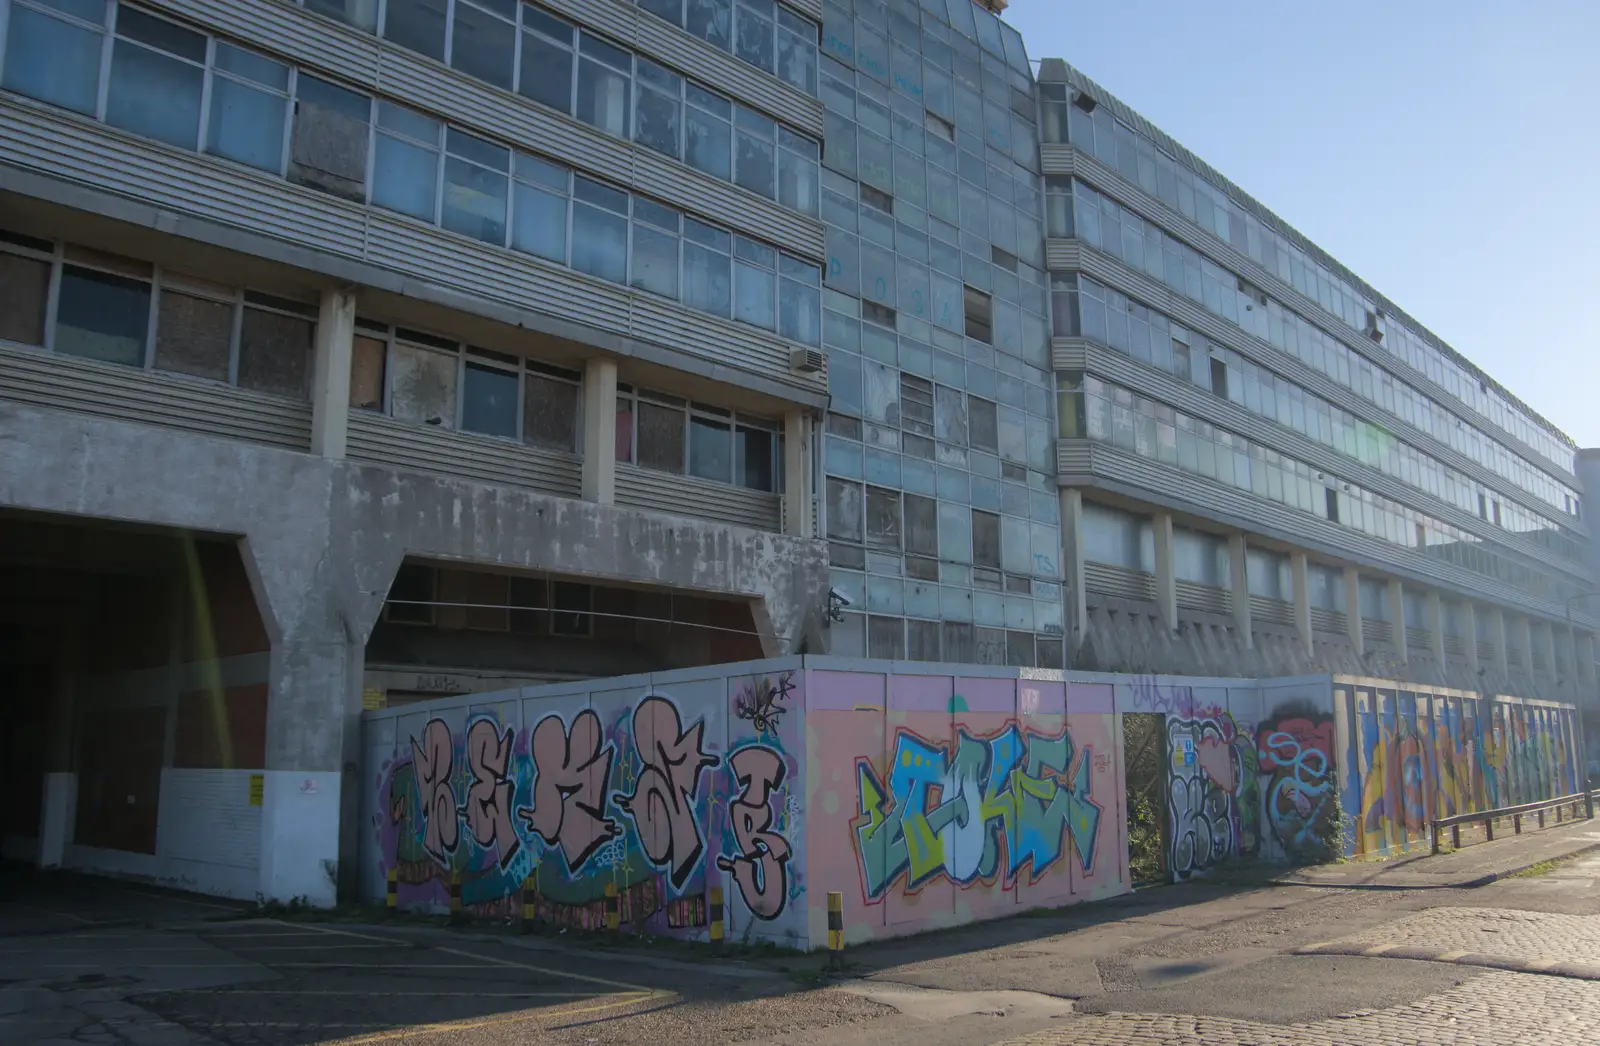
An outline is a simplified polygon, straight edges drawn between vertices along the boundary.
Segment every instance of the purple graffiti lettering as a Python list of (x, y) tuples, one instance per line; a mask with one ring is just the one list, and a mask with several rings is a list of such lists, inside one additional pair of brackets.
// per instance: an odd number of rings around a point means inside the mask
[(482, 719), (472, 724), (467, 736), (467, 759), (473, 779), (462, 813), (475, 840), (481, 847), (498, 846), (500, 867), (507, 868), (522, 844), (512, 827), (511, 814), (515, 785), (508, 775), (514, 732), (508, 727), (502, 736), (494, 720)]
[(535, 769), (532, 806), (517, 809), (517, 816), (548, 844), (561, 846), (569, 871), (576, 873), (603, 844), (620, 833), (620, 827), (605, 814), (605, 795), (615, 751), (614, 746), (604, 740), (603, 729), (596, 713), (586, 710), (573, 717), (569, 731), (557, 713), (544, 717), (533, 730), (530, 748)]
[(731, 873), (744, 901), (754, 915), (767, 920), (775, 919), (783, 910), (788, 896), (787, 867), (791, 854), (789, 843), (781, 834), (767, 830), (774, 819), (768, 796), (783, 783), (786, 771), (782, 756), (765, 746), (752, 746), (739, 750), (728, 761), (741, 792), (730, 805), (730, 819), (740, 854), (735, 857), (718, 857), (718, 867)]
[(682, 888), (704, 848), (694, 806), (701, 770), (718, 765), (719, 759), (702, 748), (703, 720), (684, 731), (677, 708), (670, 700), (654, 695), (638, 704), (633, 717), (634, 744), (643, 765), (632, 795), (616, 794), (616, 804), (632, 816), (646, 857), (658, 867), (669, 867), (672, 886)]
[(426, 724), (421, 742), (412, 739), (413, 759), (417, 779), (422, 796), (422, 808), (425, 824), (423, 840), (423, 849), (439, 863), (447, 867), (460, 839), (457, 806), (451, 782), (453, 761), (452, 738), (448, 725), (440, 719), (433, 719)]

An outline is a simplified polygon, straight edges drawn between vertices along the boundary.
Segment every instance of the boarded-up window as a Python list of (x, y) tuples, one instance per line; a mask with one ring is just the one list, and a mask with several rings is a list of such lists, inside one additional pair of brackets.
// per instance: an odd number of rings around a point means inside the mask
[(968, 406), (971, 444), (975, 448), (993, 453), (998, 452), (998, 427), (996, 406), (993, 402), (975, 397), (970, 397)]
[(1000, 665), (1007, 664), (1007, 645), (1004, 631), (999, 629), (977, 627), (973, 629), (974, 652), (974, 661), (979, 664)]
[(382, 340), (358, 335), (353, 340), (349, 406), (354, 408), (377, 411), (383, 410), (384, 385), (387, 351), (387, 343)]
[(1015, 632), (1006, 632), (1007, 649), (1006, 664), (1015, 667), (1034, 667), (1035, 657), (1034, 637), (1031, 633)]
[(900, 492), (869, 487), (867, 491), (867, 519), (866, 542), (872, 546), (898, 549), (901, 543)]
[(973, 510), (972, 515), (973, 539), (973, 561), (975, 565), (996, 568), (1001, 568), (1001, 525), (999, 516), (988, 512)]
[(267, 709), (267, 688), (264, 684), (228, 688), (220, 692), (198, 691), (180, 695), (175, 734), (174, 766), (178, 768), (209, 769), (257, 769), (264, 768)]
[(531, 372), (525, 375), (523, 432), (526, 443), (567, 451), (576, 450), (579, 406), (579, 388), (577, 384)]
[(974, 642), (974, 630), (971, 624), (947, 621), (942, 623), (943, 659), (952, 663), (972, 663), (976, 661)]
[(242, 318), (237, 383), (243, 388), (299, 398), (307, 398), (314, 328), (314, 324), (306, 318), (247, 307)]
[(391, 413), (397, 419), (454, 429), (456, 416), (456, 388), (459, 360), (456, 356), (397, 342), (394, 349), (391, 401)]
[(901, 425), (905, 430), (927, 436), (934, 434), (934, 406), (933, 384), (927, 380), (902, 372), (900, 376), (900, 401)]
[(685, 457), (685, 433), (684, 410), (641, 401), (638, 405), (638, 459), (641, 466), (679, 474), (683, 474)]
[(46, 300), (50, 276), (50, 263), (0, 252), (0, 339), (35, 345), (43, 345)]
[(863, 494), (861, 485), (828, 477), (827, 482), (827, 526), (828, 538), (859, 543), (863, 541)]
[(908, 494), (904, 494), (904, 547), (907, 553), (938, 557), (937, 535), (937, 503), (934, 499)]
[(164, 288), (159, 299), (155, 364), (158, 369), (226, 382), (229, 376), (234, 308), (233, 304), (203, 298)]
[(935, 621), (907, 620), (907, 659), (918, 661), (940, 661), (940, 623)]
[(878, 658), (901, 659), (905, 656), (904, 631), (904, 619), (898, 618), (871, 616), (868, 620), (868, 657)]
[(288, 179), (293, 182), (359, 202), (364, 201), (371, 100), (365, 96), (302, 74), (298, 82)]

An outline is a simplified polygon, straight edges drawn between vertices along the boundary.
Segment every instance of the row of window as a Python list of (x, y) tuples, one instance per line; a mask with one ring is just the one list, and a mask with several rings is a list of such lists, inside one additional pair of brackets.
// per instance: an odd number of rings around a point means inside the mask
[(1326, 475), (1307, 464), (1093, 376), (1063, 374), (1059, 406), (1063, 436), (1103, 442), (1363, 532), (1393, 544), (1423, 552), (1543, 598), (1563, 600), (1580, 591), (1570, 580), (1528, 566), (1514, 557), (1493, 552), (1484, 539), (1354, 484)]
[[(580, 451), (582, 374), (532, 360), (480, 348), (424, 332), (360, 321), (354, 342), (350, 400), (352, 407), (380, 412), (408, 422), (502, 438), (554, 450)], [(781, 487), (781, 442), (775, 422), (621, 384), (617, 403), (616, 460), (661, 471), (771, 492)]]
[(818, 40), (818, 26), (813, 20), (769, 0), (635, 0), (638, 6), (762, 70), (775, 75), (799, 89), (815, 96)]
[[(965, 664), (982, 664), (1059, 669), (1064, 668), (1064, 644), (1061, 634), (1035, 635), (1022, 631), (980, 626), (947, 618), (923, 620), (881, 615), (847, 613), (830, 628), (830, 652), (836, 656), (865, 657)], [(963, 595), (975, 596), (980, 594), (964, 591)]]
[(1050, 179), (1048, 209), (1052, 235), (1076, 237), (1150, 276), (1243, 330), (1302, 360), (1334, 381), (1504, 477), (1559, 510), (1576, 515), (1579, 499), (1576, 492), (1459, 417), (1260, 291), (1078, 179)]
[(588, 584), (441, 568), (407, 562), (400, 567), (390, 587), (384, 607), (384, 619), (391, 623), (569, 638), (588, 637), (594, 635), (594, 589)]
[[(369, 178), (400, 177), (410, 211), (424, 206), (425, 159), (397, 145), (409, 139), (439, 156), (442, 123), (380, 100), (375, 114), (367, 96), (299, 75), (290, 66), (122, 4), (98, 0), (66, 0), (47, 8), (48, 0), (20, 0), (13, 5), (3, 81), (6, 87), (180, 147), (218, 155), (358, 200)], [(527, 59), (518, 84), (522, 93), (613, 134), (642, 144), (806, 214), (817, 214), (819, 142), (537, 9), (523, 5), (521, 33), (506, 25), (502, 41)], [(470, 169), (463, 167), (455, 191), (464, 209), (500, 219), (491, 229), (472, 224), (469, 234), (504, 243), (506, 218), (503, 177), (494, 185), (475, 185)], [(372, 170), (368, 172), (367, 124), (378, 126)], [(499, 174), (508, 166), (509, 150), (487, 145), (479, 149), (500, 154)], [(375, 203), (388, 194), (374, 186)]]
[[(1059, 530), (1054, 526), (898, 490), (851, 482), (830, 476), (827, 480), (827, 538), (905, 556), (906, 576), (923, 580), (940, 580), (941, 563), (973, 567), (973, 585), (1001, 589), (1001, 573), (1022, 577), (1058, 578)], [(1006, 590), (1031, 593), (1031, 583), (1012, 581)]]
[(4, 288), (7, 307), (0, 311), (0, 339), (49, 349), (65, 355), (223, 382), (249, 390), (303, 399), (308, 396), (317, 306), (262, 293), (219, 285), (203, 278), (157, 270), (149, 263), (0, 232), (0, 287)]
[(1059, 83), (1039, 85), (1043, 106), (1043, 137), (1046, 142), (1070, 141), (1258, 263), (1362, 335), (1381, 334), (1378, 343), (1468, 406), (1569, 473), (1574, 468), (1574, 450), (1571, 444), (1489, 385), (1480, 374), (1461, 364), (1398, 321), (1381, 315), (1381, 309), (1343, 278), (1244, 210), (1224, 191), (1113, 117), (1107, 106), (1096, 107), (1092, 115), (1070, 103), (1071, 89)]
[[(289, 180), (414, 217), (462, 235), (528, 253), (600, 278), (667, 297), (696, 310), (742, 321), (809, 345), (820, 343), (820, 267), (540, 158), (487, 140), (410, 109), (305, 75), (271, 60), (119, 4), (105, 98), (77, 97), (51, 87), (55, 79), (15, 81), (28, 64), (8, 61), (5, 83), (57, 103), (100, 113), (109, 123), (186, 148), (195, 148), (283, 175)], [(47, 40), (32, 48), (16, 27), (32, 17), (56, 27), (51, 32), (84, 33), (88, 30), (19, 6), (14, 9), (8, 54), (48, 51)], [(767, 175), (780, 179), (768, 149)], [(805, 176), (815, 197), (815, 163)], [(185, 97), (173, 94), (181, 81)]]
[(1261, 416), (1278, 423), (1512, 532), (1520, 533), (1578, 562), (1584, 561), (1583, 546), (1562, 533), (1559, 524), (1529, 510), (1399, 440), (1387, 432), (1331, 404), (1270, 371), (1085, 276), (1054, 276), (1055, 328), (1062, 335), (1081, 336), (1110, 347), (1207, 390)]

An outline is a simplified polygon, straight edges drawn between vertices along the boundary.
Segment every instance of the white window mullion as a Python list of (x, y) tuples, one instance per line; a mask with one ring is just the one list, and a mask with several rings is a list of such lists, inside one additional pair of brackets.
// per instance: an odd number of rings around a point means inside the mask
[(436, 181), (436, 195), (432, 223), (436, 226), (442, 226), (442, 205), (445, 189), (446, 165), (446, 146), (448, 127), (441, 122), (437, 138)]
[(378, 103), (375, 97), (369, 100), (369, 114), (367, 123), (368, 139), (365, 196), (364, 201), (369, 207), (372, 203), (376, 165), (376, 150), (378, 134), (377, 123)]
[(230, 341), (228, 372), (227, 382), (234, 387), (238, 385), (239, 364), (242, 342), (242, 330), (245, 307), (244, 291), (241, 289), (235, 292)]
[(106, 119), (109, 91), (109, 83), (115, 34), (114, 29), (117, 5), (108, 2), (106, 26), (103, 32), (103, 42), (95, 118), (102, 122)]
[(150, 281), (151, 291), (143, 358), (142, 369), (151, 370), (154, 366), (157, 324), (160, 302), (162, 267), (153, 265)]
[(54, 247), (51, 263), (51, 276), (49, 286), (47, 290), (46, 319), (44, 335), (44, 344), (46, 351), (54, 351), (55, 332), (60, 291), (63, 275), (63, 265), (64, 245), (58, 242)]
[(456, 0), (447, 0), (446, 9), (444, 52), (444, 60), (447, 65), (451, 63), (451, 59), (453, 47), (453, 26), (455, 18)]
[(216, 39), (208, 35), (206, 39), (206, 58), (202, 68), (202, 90), (197, 139), (197, 152), (204, 155), (207, 151), (208, 141), (210, 106), (213, 94), (213, 81), (215, 74), (215, 55)]
[(287, 99), (281, 142), (279, 176), (287, 178), (290, 159), (292, 152), (292, 144), (298, 82), (298, 68), (291, 64), (289, 68), (289, 76), (286, 83)]

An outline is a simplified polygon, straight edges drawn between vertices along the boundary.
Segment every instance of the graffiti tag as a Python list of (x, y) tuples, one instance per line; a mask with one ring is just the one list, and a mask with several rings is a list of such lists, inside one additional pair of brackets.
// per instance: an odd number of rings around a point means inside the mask
[[(1051, 736), (1020, 730), (1013, 723), (988, 739), (961, 731), (954, 751), (904, 730), (899, 731), (886, 782), (865, 758), (857, 761), (859, 816), (853, 824), (868, 899), (878, 899), (902, 876), (905, 890), (914, 890), (940, 874), (961, 885), (1003, 876), (1013, 883), (1023, 866), (1032, 865), (1031, 881), (1038, 881), (1064, 853), (1063, 835), (1069, 833), (1084, 872), (1094, 867), (1096, 833), (1103, 808), (1091, 798), (1092, 754), (1087, 747), (1076, 752), (1067, 731)], [(930, 809), (929, 801), (935, 789), (940, 801)]]
[(791, 854), (789, 843), (781, 834), (769, 830), (774, 816), (769, 804), (769, 795), (783, 783), (786, 772), (782, 756), (768, 747), (756, 745), (740, 749), (729, 760), (729, 766), (740, 789), (739, 796), (730, 804), (729, 815), (739, 852), (737, 857), (718, 857), (718, 867), (731, 873), (745, 903), (756, 917), (771, 920), (781, 914), (788, 898), (788, 864)]

